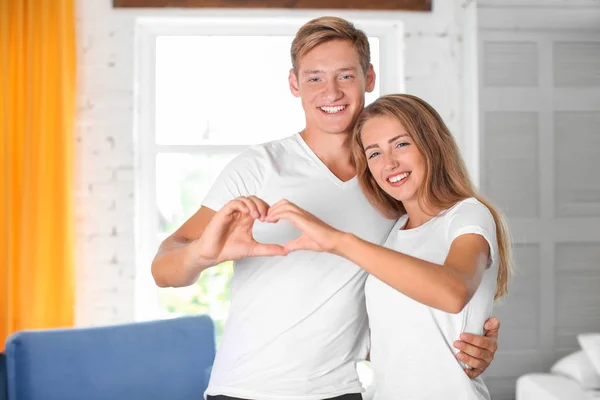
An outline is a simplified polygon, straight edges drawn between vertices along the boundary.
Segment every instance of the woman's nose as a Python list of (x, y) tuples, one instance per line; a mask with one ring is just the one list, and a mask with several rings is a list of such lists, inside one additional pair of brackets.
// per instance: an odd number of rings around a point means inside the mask
[(397, 159), (391, 155), (387, 153), (383, 154), (384, 163), (384, 167), (387, 169), (392, 170), (398, 167), (399, 164)]

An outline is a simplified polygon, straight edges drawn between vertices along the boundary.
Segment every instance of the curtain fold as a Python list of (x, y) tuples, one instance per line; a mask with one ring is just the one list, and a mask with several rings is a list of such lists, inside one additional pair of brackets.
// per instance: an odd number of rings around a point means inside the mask
[(75, 0), (1, 0), (0, 6), (0, 350), (4, 347), (6, 337), (17, 330), (73, 326), (74, 316), (74, 220), (73, 187), (74, 130), (76, 91), (76, 59)]

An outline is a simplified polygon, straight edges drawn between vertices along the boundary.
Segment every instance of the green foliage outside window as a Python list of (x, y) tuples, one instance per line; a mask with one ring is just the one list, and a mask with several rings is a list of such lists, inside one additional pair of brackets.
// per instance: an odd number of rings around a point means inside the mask
[[(198, 210), (203, 199), (219, 172), (237, 152), (223, 154), (207, 154), (161, 153), (157, 154), (157, 193), (159, 209), (158, 220), (160, 242), (173, 232)], [(206, 314), (210, 315), (215, 324), (217, 343), (221, 337), (230, 306), (229, 283), (233, 273), (232, 262), (225, 262), (204, 271), (196, 283), (188, 287), (159, 289), (159, 302), (167, 317)]]
[(159, 292), (160, 304), (168, 313), (177, 316), (207, 314), (211, 316), (215, 324), (216, 336), (218, 342), (221, 337), (230, 306), (229, 286), (231, 277), (233, 273), (233, 267), (232, 262), (224, 262), (203, 272), (196, 283), (186, 288), (175, 288), (161, 289)]

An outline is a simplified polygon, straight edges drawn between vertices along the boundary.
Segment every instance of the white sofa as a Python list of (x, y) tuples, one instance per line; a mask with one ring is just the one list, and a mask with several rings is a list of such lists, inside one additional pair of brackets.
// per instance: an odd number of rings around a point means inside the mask
[(522, 376), (517, 380), (516, 395), (516, 400), (600, 400), (600, 333), (588, 333), (579, 335), (578, 340), (582, 349), (566, 356), (556, 362), (552, 367), (549, 373), (533, 373)]

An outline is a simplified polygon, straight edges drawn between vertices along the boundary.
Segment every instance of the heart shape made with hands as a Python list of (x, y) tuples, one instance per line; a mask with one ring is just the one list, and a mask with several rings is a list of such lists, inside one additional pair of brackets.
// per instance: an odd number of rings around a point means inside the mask
[[(218, 262), (257, 256), (282, 256), (298, 250), (324, 251), (327, 247), (322, 244), (330, 240), (331, 232), (335, 230), (311, 214), (287, 200), (282, 200), (271, 206), (257, 197), (252, 196), (237, 198), (229, 202), (215, 214), (205, 228), (197, 246), (198, 252), (202, 257)], [(254, 228), (257, 221), (269, 224), (279, 225), (279, 229), (262, 229), (258, 227)], [(293, 227), (278, 224), (281, 220), (290, 223)], [(301, 230), (299, 236), (297, 230)]]
[[(296, 242), (302, 237), (303, 233), (289, 220), (285, 218), (275, 218), (272, 211), (270, 215), (267, 209), (267, 214), (259, 217), (252, 216), (252, 230), (246, 233), (251, 236), (251, 240), (255, 243), (256, 249), (269, 250), (266, 254), (261, 253), (262, 256), (283, 255), (288, 255), (290, 252), (298, 250), (309, 250), (298, 247)], [(271, 246), (268, 249), (264, 246)], [(279, 252), (283, 249), (283, 254)]]
[(329, 251), (333, 246), (332, 238), (337, 237), (336, 234), (341, 232), (333, 228), (302, 208), (284, 199), (271, 206), (268, 210), (265, 222), (276, 223), (283, 220), (292, 224), (301, 233), (298, 237), (288, 240), (284, 247), (288, 252), (300, 250), (308, 250), (320, 252), (325, 251)]

